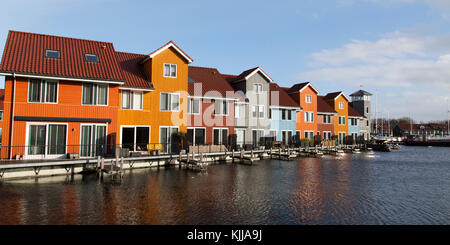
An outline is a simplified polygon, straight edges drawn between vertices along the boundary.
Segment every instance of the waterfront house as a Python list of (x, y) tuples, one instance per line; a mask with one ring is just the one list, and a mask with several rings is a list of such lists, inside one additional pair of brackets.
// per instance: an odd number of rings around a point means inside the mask
[(119, 123), (117, 142), (118, 146), (124, 148), (128, 148), (130, 152), (146, 151), (150, 141), (152, 118), (155, 111), (151, 109), (151, 102), (150, 95), (154, 89), (152, 83), (140, 62), (146, 58), (146, 55), (121, 52), (116, 52), (118, 62), (121, 67), (123, 76), (125, 80), (124, 84), (119, 87), (119, 94), (118, 125)]
[[(146, 56), (128, 54), (131, 60), (129, 65), (135, 70), (129, 74), (132, 76), (121, 88), (121, 111), (120, 115), (121, 123), (121, 144), (129, 145), (134, 142), (135, 148), (139, 147), (142, 151), (147, 140), (147, 136), (149, 133), (150, 143), (150, 147), (155, 148), (162, 147), (163, 152), (177, 152), (179, 145), (175, 143), (177, 133), (187, 131), (187, 114), (188, 69), (188, 65), (194, 60), (172, 41), (171, 41)], [(143, 103), (138, 103), (141, 98)]]
[(348, 136), (349, 142), (347, 143), (355, 143), (360, 141), (361, 140), (360, 135), (361, 137), (361, 127), (360, 129), (361, 121), (365, 118), (349, 104), (348, 107)]
[(312, 140), (314, 139), (315, 135), (317, 135), (317, 96), (320, 92), (309, 82), (294, 84), (291, 88), (287, 89), (287, 92), (293, 99), (303, 110), (297, 112), (297, 119), (296, 126), (297, 134), (301, 138), (308, 138)]
[(113, 151), (116, 140), (118, 109), (119, 88), (125, 81), (112, 43), (13, 31), (9, 31), (0, 67), (0, 75), (5, 76), (4, 115), (4, 120), (1, 158), (21, 157), (26, 158), (52, 158), (65, 157), (67, 153), (78, 153), (82, 158), (109, 153)]
[(322, 98), (337, 112), (336, 119), (338, 120), (334, 120), (334, 134), (338, 136), (339, 143), (344, 145), (346, 137), (348, 134), (348, 121), (347, 123), (348, 115), (348, 106), (349, 98), (342, 92), (332, 92), (334, 93), (329, 93)]
[(286, 93), (285, 89), (281, 88), (275, 83), (270, 83), (270, 104), (269, 111), (270, 127), (270, 131), (269, 135), (276, 138), (276, 141), (280, 141), (286, 145), (290, 144), (294, 139), (296, 131), (296, 116), (297, 112), (301, 110), (300, 106)]
[(351, 99), (350, 105), (364, 118), (360, 120), (360, 133), (362, 137), (361, 140), (368, 140), (370, 139), (371, 127), (371, 98), (372, 94), (366, 91), (362, 90), (358, 90), (350, 95)]
[(270, 122), (268, 117), (269, 99), (269, 84), (273, 81), (261, 67), (256, 67), (245, 71), (238, 75), (233, 75), (223, 74), (223, 76), (232, 86), (236, 93), (239, 93), (245, 96), (246, 101), (242, 103), (238, 103), (236, 107), (239, 107), (236, 120), (235, 121), (235, 132), (238, 142), (243, 140), (247, 144), (251, 144), (256, 147), (262, 141), (264, 137), (269, 135)]
[(234, 90), (230, 84), (223, 77), (216, 68), (212, 68), (189, 66), (189, 75), (188, 90), (189, 94), (188, 101), (188, 121), (187, 136), (189, 145), (202, 145), (206, 144), (223, 145), (228, 146), (231, 140), (229, 136), (234, 134), (235, 118), (235, 102), (244, 98), (234, 94)]
[(337, 113), (331, 105), (329, 104), (324, 100), (324, 96), (317, 96), (317, 113), (318, 117), (317, 124), (317, 135), (321, 135), (319, 140), (331, 140), (335, 133), (334, 127), (334, 123)]
[[(1, 147), (1, 143), (3, 127), (3, 107), (4, 95), (4, 91), (5, 93), (4, 89), (0, 89), (0, 147)], [(1, 152), (1, 148), (0, 149), (0, 154)]]

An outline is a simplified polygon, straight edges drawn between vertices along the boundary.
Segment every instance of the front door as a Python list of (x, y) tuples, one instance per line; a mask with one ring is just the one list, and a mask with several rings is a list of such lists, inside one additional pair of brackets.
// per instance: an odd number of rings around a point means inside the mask
[(106, 154), (106, 125), (81, 125), (81, 136), (80, 157), (91, 157)]

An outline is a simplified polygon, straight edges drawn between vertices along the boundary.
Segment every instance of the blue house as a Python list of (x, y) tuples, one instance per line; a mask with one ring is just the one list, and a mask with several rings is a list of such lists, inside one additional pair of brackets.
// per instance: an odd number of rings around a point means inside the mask
[(269, 115), (270, 123), (269, 136), (276, 137), (276, 141), (280, 141), (287, 145), (293, 139), (296, 134), (296, 129), (297, 111), (301, 111), (301, 108), (286, 92), (284, 88), (280, 87), (274, 83), (270, 83), (270, 92), (269, 96), (270, 100)]
[(349, 104), (348, 109), (348, 134), (353, 140), (353, 142), (356, 142), (360, 140), (361, 130), (360, 124), (362, 119), (364, 119), (364, 116), (362, 115), (357, 111)]

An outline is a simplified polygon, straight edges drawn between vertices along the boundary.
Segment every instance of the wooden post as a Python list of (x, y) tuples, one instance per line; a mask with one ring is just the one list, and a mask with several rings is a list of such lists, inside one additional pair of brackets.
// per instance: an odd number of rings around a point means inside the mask
[(232, 161), (234, 164), (234, 149), (232, 149)]
[(100, 164), (101, 158), (102, 157), (98, 156), (97, 161), (97, 172), (100, 167)]
[(103, 176), (104, 164), (104, 158), (101, 158), (101, 177), (103, 180)]
[(120, 164), (120, 171), (124, 170), (123, 169), (123, 165), (124, 161), (123, 162), (123, 157), (121, 157)]

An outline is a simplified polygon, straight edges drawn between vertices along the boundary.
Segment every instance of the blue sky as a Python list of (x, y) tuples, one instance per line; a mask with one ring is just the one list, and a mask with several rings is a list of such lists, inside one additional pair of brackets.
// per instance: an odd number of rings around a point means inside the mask
[(2, 53), (9, 29), (113, 42), (116, 50), (147, 54), (172, 39), (195, 60), (192, 65), (218, 68), (221, 73), (237, 74), (249, 68), (260, 66), (281, 86), (290, 86), (297, 82), (311, 81), (323, 94), (341, 90), (348, 94), (358, 90), (362, 84), (364, 89), (378, 95), (379, 116), (401, 117), (411, 115), (418, 120), (446, 120), (447, 100), (450, 94), (450, 0), (340, 0), (270, 1), (266, 3), (258, 1), (163, 1), (74, 0), (17, 0), (1, 3), (4, 10), (0, 16), (0, 53)]

